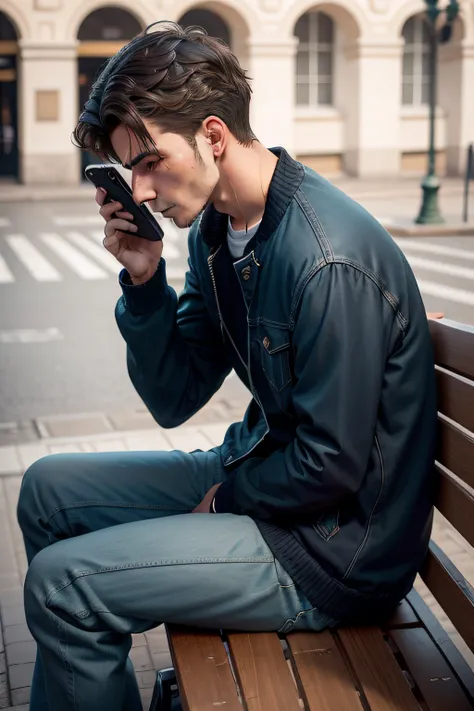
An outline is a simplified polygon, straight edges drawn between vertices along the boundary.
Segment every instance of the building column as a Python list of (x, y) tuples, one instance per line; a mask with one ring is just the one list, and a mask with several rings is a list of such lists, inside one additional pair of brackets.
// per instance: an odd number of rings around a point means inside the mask
[(277, 146), (283, 146), (290, 154), (294, 154), (295, 108), (295, 59), (298, 40), (294, 38), (285, 38), (280, 40), (268, 39), (249, 40), (249, 75), (252, 80), (253, 97), (251, 104), (251, 125), (256, 136), (266, 147)]
[(403, 42), (398, 40), (388, 40), (384, 42), (377, 40), (377, 42), (358, 42), (346, 46), (342, 51), (339, 86), (337, 90), (337, 103), (346, 118), (344, 136), (344, 168), (347, 173), (360, 177), (395, 176), (400, 172), (400, 127), (402, 60)]
[(19, 41), (21, 62), (20, 101), (20, 173), (21, 181), (26, 184), (46, 183), (68, 185), (78, 184), (80, 180), (80, 160), (79, 151), (71, 144), (71, 134), (76, 124), (78, 116), (78, 83), (76, 43), (59, 43), (48, 41), (23, 41)]
[(446, 112), (446, 135), (447, 169), (448, 174), (453, 175), (464, 174), (466, 164), (467, 148), (470, 142), (474, 142), (474, 42), (465, 40), (461, 40), (441, 47), (439, 70), (439, 101)]

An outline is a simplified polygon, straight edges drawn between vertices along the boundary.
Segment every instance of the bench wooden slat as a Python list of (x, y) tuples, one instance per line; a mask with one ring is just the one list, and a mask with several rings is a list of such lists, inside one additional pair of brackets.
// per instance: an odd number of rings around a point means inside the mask
[(474, 432), (474, 383), (462, 379), (456, 375), (437, 369), (436, 370), (437, 392), (437, 403), (438, 411), (450, 419), (458, 423), (468, 430)]
[(209, 632), (169, 625), (167, 629), (171, 653), (180, 691), (181, 700), (184, 711), (214, 711), (218, 708), (224, 708), (228, 711), (242, 711), (226, 650), (219, 634), (214, 632)]
[(324, 631), (320, 633), (309, 632), (288, 634), (286, 638), (292, 655), (292, 659), (303, 688), (307, 703), (310, 711), (362, 711), (359, 695), (354, 685), (351, 675), (339, 650), (335, 639), (329, 631)]
[(447, 662), (455, 671), (456, 675), (462, 686), (471, 700), (474, 709), (474, 675), (470, 667), (464, 657), (455, 645), (432, 611), (424, 601), (416, 590), (412, 589), (406, 598), (407, 601), (413, 609), (415, 613), (423, 622), (423, 626)]
[(474, 439), (455, 427), (439, 418), (438, 423), (438, 446), (437, 459), (440, 463), (459, 477), (470, 487), (474, 489)]
[(403, 599), (397, 606), (397, 608), (384, 626), (387, 629), (393, 629), (413, 627), (420, 627), (422, 624), (411, 606), (407, 600)]
[(299, 696), (289, 668), (284, 656), (280, 640), (275, 633), (245, 633), (238, 632), (228, 634), (228, 643), (234, 668), (242, 695), (249, 711), (300, 711)]
[(390, 634), (408, 666), (410, 673), (415, 681), (428, 705), (430, 711), (446, 711), (446, 709), (452, 709), (456, 711), (472, 711), (472, 706), (448, 664), (426, 631), (422, 629), (392, 630)]
[(437, 466), (438, 486), (435, 504), (438, 509), (470, 544), (474, 546), (474, 497), (465, 489), (452, 477)]
[(341, 629), (338, 633), (357, 677), (362, 685), (362, 690), (372, 711), (420, 711), (420, 707), (412, 693), (405, 677), (383, 636), (379, 628), (370, 627), (366, 628), (355, 628)]
[(428, 553), (420, 574), (422, 578), (433, 594), (471, 650), (474, 651), (474, 590), (439, 547), (432, 540)]
[(430, 320), (429, 325), (434, 347), (435, 357), (436, 364), (474, 380), (474, 328), (470, 326), (445, 319), (440, 321)]

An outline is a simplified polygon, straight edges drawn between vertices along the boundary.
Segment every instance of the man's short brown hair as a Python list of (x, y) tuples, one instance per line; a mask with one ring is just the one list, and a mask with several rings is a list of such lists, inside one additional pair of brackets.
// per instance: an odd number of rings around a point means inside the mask
[(195, 146), (194, 138), (203, 121), (209, 116), (214, 115), (222, 119), (240, 144), (249, 145), (255, 137), (250, 127), (249, 114), (251, 91), (249, 80), (234, 54), (224, 42), (208, 35), (199, 27), (183, 28), (172, 22), (161, 22), (151, 25), (122, 48), (107, 64), (92, 87), (90, 95), (73, 133), (74, 142), (80, 148), (117, 161), (109, 136), (118, 125), (123, 124), (132, 131), (148, 150), (153, 143), (143, 122), (144, 118), (154, 121), (162, 130), (182, 134)]

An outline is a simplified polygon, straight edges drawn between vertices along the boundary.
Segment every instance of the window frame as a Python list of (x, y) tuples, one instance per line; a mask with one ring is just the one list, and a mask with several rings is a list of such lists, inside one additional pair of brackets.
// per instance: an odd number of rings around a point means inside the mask
[[(425, 38), (423, 30), (425, 25), (429, 27), (426, 19), (421, 15), (417, 15), (408, 19), (403, 28), (402, 35), (405, 42), (403, 49), (402, 68), (402, 105), (417, 107), (425, 106), (429, 104), (429, 87), (431, 79), (431, 74), (429, 70), (429, 62), (427, 62), (428, 69), (423, 68), (425, 56), (429, 59), (430, 51), (430, 45), (429, 38)], [(413, 55), (413, 68), (409, 75), (405, 70), (405, 57), (409, 54)], [(413, 40), (409, 42), (406, 40), (405, 35), (409, 23), (413, 23)], [(410, 101), (405, 101), (405, 90), (406, 86), (412, 86), (412, 96)], [(423, 95), (428, 86), (428, 91), (426, 96)]]
[[(295, 92), (296, 106), (311, 108), (334, 106), (334, 75), (335, 53), (335, 32), (336, 26), (334, 21), (328, 14), (318, 10), (311, 10), (300, 16), (296, 24), (307, 17), (308, 27), (308, 41), (299, 40), (295, 66)], [(322, 42), (319, 39), (319, 28), (321, 15), (331, 23), (331, 40)], [(319, 75), (319, 58), (321, 53), (328, 53), (330, 58), (330, 74)], [(298, 70), (298, 54), (304, 52), (308, 54), (308, 74), (301, 74)], [(303, 102), (298, 101), (298, 86), (308, 87), (308, 100)], [(329, 86), (329, 102), (320, 102), (320, 86)]]

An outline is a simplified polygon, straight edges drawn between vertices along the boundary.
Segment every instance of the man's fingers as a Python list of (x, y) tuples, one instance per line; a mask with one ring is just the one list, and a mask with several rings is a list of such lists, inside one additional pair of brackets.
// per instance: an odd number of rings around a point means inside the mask
[(444, 318), (444, 313), (442, 312), (427, 312), (427, 318), (430, 319), (436, 320)]
[(102, 188), (97, 188), (95, 198), (96, 202), (99, 206), (103, 205), (107, 195), (107, 192)]
[(104, 231), (107, 236), (111, 235), (116, 232), (137, 232), (137, 226), (124, 219), (112, 219), (106, 223)]
[(102, 205), (99, 211), (99, 213), (106, 221), (110, 220), (115, 213), (123, 208), (122, 204), (116, 201), (113, 201)]
[(125, 235), (119, 232), (115, 232), (108, 236), (106, 235), (103, 240), (103, 245), (113, 256), (117, 258), (121, 250), (121, 237)]

